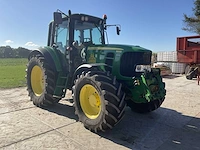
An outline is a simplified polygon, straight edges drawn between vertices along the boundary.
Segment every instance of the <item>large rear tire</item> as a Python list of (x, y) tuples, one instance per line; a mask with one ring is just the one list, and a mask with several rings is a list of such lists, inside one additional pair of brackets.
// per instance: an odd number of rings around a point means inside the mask
[(29, 60), (26, 71), (27, 73), (26, 80), (27, 78), (27, 88), (30, 98), (33, 102), (33, 104), (39, 107), (45, 107), (50, 105), (54, 105), (56, 102), (57, 104), (60, 99), (58, 98), (54, 98), (53, 96), (56, 84), (56, 76), (54, 72), (51, 68), (45, 60), (44, 62), (44, 57), (41, 56), (33, 57)]
[(92, 71), (85, 74), (80, 75), (76, 81), (75, 80), (75, 85), (73, 87), (73, 97), (75, 110), (75, 114), (78, 115), (79, 120), (83, 123), (85, 127), (92, 131), (104, 131), (108, 129), (112, 129), (122, 118), (125, 110), (126, 104), (124, 100), (125, 96), (125, 93), (121, 90), (122, 86), (121, 84), (117, 82), (115, 78), (110, 75), (109, 75), (104, 72), (96, 71)]

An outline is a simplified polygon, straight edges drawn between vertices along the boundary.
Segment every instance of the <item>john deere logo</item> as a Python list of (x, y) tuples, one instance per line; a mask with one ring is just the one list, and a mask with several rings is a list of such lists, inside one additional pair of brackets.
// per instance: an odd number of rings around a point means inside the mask
[(90, 54), (88, 61), (90, 63), (96, 63), (96, 59), (94, 55), (95, 54)]

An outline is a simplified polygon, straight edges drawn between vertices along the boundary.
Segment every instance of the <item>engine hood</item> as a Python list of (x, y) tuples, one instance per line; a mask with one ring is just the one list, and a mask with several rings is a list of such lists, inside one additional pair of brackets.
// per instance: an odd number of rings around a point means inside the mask
[(116, 51), (129, 51), (144, 52), (150, 52), (152, 51), (139, 46), (129, 45), (112, 44), (106, 44), (104, 45), (93, 45), (88, 47), (88, 50), (108, 50), (113, 51), (111, 50)]

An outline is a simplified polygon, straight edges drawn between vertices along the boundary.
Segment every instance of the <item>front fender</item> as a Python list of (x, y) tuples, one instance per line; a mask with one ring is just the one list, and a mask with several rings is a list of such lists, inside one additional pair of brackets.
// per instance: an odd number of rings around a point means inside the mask
[(103, 63), (98, 63), (96, 64), (84, 64), (78, 67), (75, 71), (73, 76), (73, 80), (71, 81), (74, 81), (77, 77), (78, 74), (79, 76), (82, 72), (87, 71), (85, 72), (93, 70), (100, 71), (105, 71), (105, 70), (101, 68), (103, 68), (108, 65)]

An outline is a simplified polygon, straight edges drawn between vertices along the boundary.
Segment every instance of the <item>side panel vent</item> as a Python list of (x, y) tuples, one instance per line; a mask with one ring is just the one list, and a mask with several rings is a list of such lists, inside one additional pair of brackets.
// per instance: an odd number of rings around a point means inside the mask
[(114, 59), (114, 53), (110, 52), (111, 53), (107, 53), (105, 59), (105, 64), (109, 65), (105, 67), (106, 71), (112, 72), (112, 67)]

